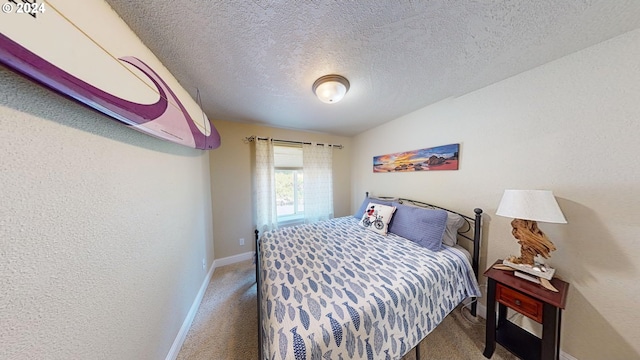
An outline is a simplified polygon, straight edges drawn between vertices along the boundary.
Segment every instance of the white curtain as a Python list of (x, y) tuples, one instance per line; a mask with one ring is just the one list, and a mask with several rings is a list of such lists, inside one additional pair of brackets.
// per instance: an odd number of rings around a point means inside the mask
[(273, 144), (271, 140), (261, 140), (255, 139), (255, 175), (256, 197), (256, 227), (260, 232), (261, 236), (265, 232), (278, 228), (277, 219), (275, 182), (274, 155)]
[(305, 223), (310, 223), (333, 218), (334, 213), (333, 208), (332, 156), (332, 148), (327, 145), (303, 144), (303, 162), (304, 184), (304, 207)]

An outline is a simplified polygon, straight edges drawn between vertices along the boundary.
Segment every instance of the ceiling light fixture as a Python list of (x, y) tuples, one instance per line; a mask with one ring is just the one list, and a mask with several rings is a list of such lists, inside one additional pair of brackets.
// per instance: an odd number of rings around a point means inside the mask
[(345, 77), (333, 74), (331, 75), (326, 75), (319, 78), (315, 81), (312, 88), (314, 93), (322, 102), (332, 104), (330, 103), (335, 103), (341, 100), (350, 88), (350, 83)]

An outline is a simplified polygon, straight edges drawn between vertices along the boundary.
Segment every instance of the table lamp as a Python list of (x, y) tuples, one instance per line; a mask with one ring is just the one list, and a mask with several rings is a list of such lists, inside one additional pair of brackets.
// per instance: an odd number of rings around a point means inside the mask
[(565, 218), (556, 201), (552, 191), (546, 190), (505, 190), (495, 215), (514, 218), (511, 224), (513, 228), (512, 233), (521, 246), (520, 257), (511, 256), (504, 263), (522, 270), (550, 280), (553, 275), (553, 269), (536, 264), (534, 258), (539, 255), (546, 259), (550, 257), (550, 252), (557, 249), (554, 245), (538, 227), (537, 222), (560, 223), (567, 223)]

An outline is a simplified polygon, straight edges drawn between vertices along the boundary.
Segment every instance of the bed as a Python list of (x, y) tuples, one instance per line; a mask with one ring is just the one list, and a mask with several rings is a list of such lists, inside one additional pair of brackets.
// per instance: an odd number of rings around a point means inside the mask
[[(410, 212), (405, 207), (436, 209), (462, 218), (464, 222), (453, 237), (471, 240), (474, 247), (470, 253), (456, 244), (441, 246), (435, 251), (397, 234), (403, 231), (393, 232), (395, 218), (391, 219), (388, 234), (382, 235), (361, 223), (364, 218), (348, 216), (321, 222), (277, 229), (259, 236), (256, 230), (256, 274), (258, 285), (259, 351), (260, 359), (399, 359), (414, 348), (428, 334), (455, 308), (464, 300), (480, 296), (477, 279), (482, 209), (476, 209), (473, 218), (443, 208), (412, 200), (384, 198), (380, 201)], [(472, 301), (471, 314), (476, 315), (476, 302)], [(371, 205), (368, 196), (360, 210)]]

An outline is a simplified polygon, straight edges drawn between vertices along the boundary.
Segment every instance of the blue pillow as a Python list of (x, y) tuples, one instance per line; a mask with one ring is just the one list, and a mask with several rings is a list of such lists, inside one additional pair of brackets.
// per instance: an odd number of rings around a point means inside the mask
[(389, 226), (389, 232), (393, 233), (412, 241), (424, 247), (433, 251), (438, 251), (442, 249), (442, 242), (447, 223), (448, 216), (446, 211), (437, 209), (428, 209), (404, 205), (394, 202), (392, 206), (397, 208)]
[(372, 203), (389, 206), (392, 206), (393, 201), (389, 200), (389, 201), (366, 197), (357, 211), (353, 216), (358, 219), (360, 220), (363, 216), (367, 206), (370, 202)]

